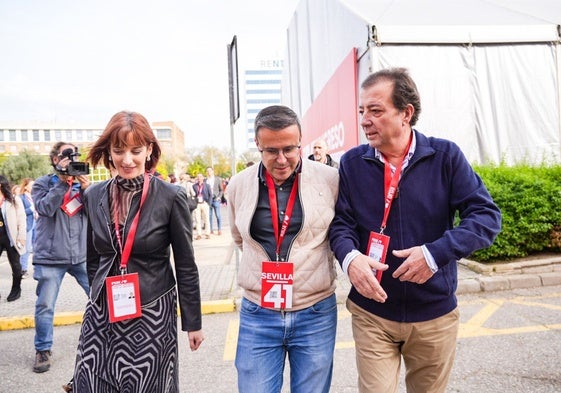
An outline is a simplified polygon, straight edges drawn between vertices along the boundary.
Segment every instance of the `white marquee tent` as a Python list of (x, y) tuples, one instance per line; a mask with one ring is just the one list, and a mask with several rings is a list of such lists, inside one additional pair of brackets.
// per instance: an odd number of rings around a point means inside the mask
[[(409, 68), (421, 94), (422, 111), (416, 128), (429, 135), (444, 137), (458, 143), (470, 161), (475, 162), (561, 161), (561, 111), (560, 107), (561, 51), (561, 1), (547, 0), (520, 1), (493, 0), (301, 0), (287, 30), (287, 54), (283, 79), (283, 102), (304, 115), (352, 48), (357, 50), (357, 86), (371, 72), (382, 68), (399, 66)], [(364, 142), (361, 130), (345, 130), (359, 133), (359, 142)]]

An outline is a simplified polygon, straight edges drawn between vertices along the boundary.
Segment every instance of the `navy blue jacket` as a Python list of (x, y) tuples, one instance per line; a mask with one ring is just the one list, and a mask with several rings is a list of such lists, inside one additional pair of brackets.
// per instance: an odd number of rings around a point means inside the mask
[[(400, 322), (414, 322), (430, 320), (452, 311), (457, 305), (455, 294), (457, 286), (457, 260), (468, 256), (476, 250), (490, 246), (501, 228), (501, 214), (478, 175), (473, 170), (458, 146), (452, 142), (436, 138), (428, 138), (415, 130), (416, 140), (415, 152), (402, 174), (396, 197), (393, 201), (384, 233), (391, 237), (386, 260), (390, 268), (383, 273), (381, 285), (389, 296), (385, 303), (379, 303), (361, 296), (353, 286), (348, 297), (358, 305), (368, 311), (383, 318)], [(371, 230), (379, 233), (384, 211), (384, 164), (375, 157), (375, 149), (365, 144), (350, 150), (342, 156), (339, 167), (340, 179), (339, 195), (334, 219), (331, 226), (329, 236), (332, 249), (340, 264), (351, 250), (356, 249), (365, 254)], [(405, 249), (425, 244), (438, 266), (438, 271), (424, 284), (405, 282), (392, 278), (392, 274), (404, 260), (392, 255), (391, 250)], [(459, 213), (460, 223), (454, 228), (455, 213)]]
[[(201, 184), (203, 185), (202, 194), (203, 199), (206, 203), (210, 205), (212, 202), (212, 191), (209, 184), (205, 181)], [(197, 182), (193, 184), (193, 189), (195, 193), (195, 197), (196, 199), (198, 194), (199, 188), (200, 186), (198, 182)]]

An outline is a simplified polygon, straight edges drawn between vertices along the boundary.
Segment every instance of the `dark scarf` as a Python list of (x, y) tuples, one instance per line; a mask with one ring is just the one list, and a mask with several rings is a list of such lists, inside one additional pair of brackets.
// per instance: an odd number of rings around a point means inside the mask
[(112, 215), (112, 221), (114, 217), (114, 211), (115, 201), (119, 201), (118, 205), (119, 207), (119, 224), (120, 226), (124, 225), (126, 219), (130, 209), (132, 199), (134, 195), (142, 190), (144, 182), (144, 174), (143, 174), (131, 179), (126, 179), (117, 175), (114, 179), (110, 186), (110, 204)]

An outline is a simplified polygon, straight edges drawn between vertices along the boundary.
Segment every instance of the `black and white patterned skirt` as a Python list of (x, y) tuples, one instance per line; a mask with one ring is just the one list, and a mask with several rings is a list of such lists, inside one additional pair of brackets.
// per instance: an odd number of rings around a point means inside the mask
[(109, 324), (108, 307), (104, 290), (97, 303), (88, 302), (85, 312), (78, 347), (73, 386), (73, 393), (109, 393), (113, 392), (144, 393), (173, 393), (178, 392), (177, 308), (176, 303), (176, 290), (173, 289), (147, 305), (142, 306), (142, 317)]

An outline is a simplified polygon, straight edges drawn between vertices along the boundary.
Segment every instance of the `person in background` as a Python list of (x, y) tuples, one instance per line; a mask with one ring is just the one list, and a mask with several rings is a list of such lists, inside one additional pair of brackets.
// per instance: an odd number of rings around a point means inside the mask
[(169, 174), (169, 183), (173, 184), (177, 183), (177, 179), (174, 173), (170, 173), (172, 174)]
[(210, 238), (210, 230), (209, 207), (212, 200), (212, 193), (209, 185), (205, 182), (203, 174), (199, 173), (197, 176), (197, 180), (193, 186), (194, 191), (197, 199), (197, 207), (194, 211), (195, 213), (196, 229), (197, 233), (196, 240), (200, 240), (203, 234), (206, 240)]
[[(85, 312), (80, 335), (72, 386), (72, 390), (80, 393), (115, 392), (179, 392), (178, 381), (177, 299), (178, 295), (182, 330), (186, 331), (190, 349), (197, 350), (204, 339), (201, 327), (201, 308), (199, 278), (192, 245), (192, 228), (185, 189), (156, 178), (150, 171), (157, 166), (161, 151), (149, 122), (139, 113), (124, 111), (115, 114), (88, 153), (88, 159), (94, 168), (101, 163), (106, 167), (115, 167), (118, 173), (115, 178), (91, 186), (84, 195), (84, 206), (89, 218), (87, 252), (88, 277), (91, 284), (91, 295)], [(170, 258), (170, 245), (173, 250), (173, 267)]]
[(327, 236), (329, 224), (333, 218), (338, 186), (338, 173), (334, 168), (301, 158), (300, 147), (302, 134), (300, 122), (294, 111), (284, 106), (271, 106), (260, 110), (255, 119), (255, 143), (261, 154), (261, 162), (242, 171), (231, 178), (228, 187), (228, 209), (231, 232), (235, 243), (243, 252), (238, 272), (238, 283), (243, 289), (237, 350), (235, 363), (238, 375), (238, 388), (240, 393), (261, 393), (280, 392), (282, 388), (284, 366), (287, 355), (290, 365), (290, 392), (295, 393), (328, 392), (331, 384), (337, 320), (337, 304), (335, 294), (336, 267), (330, 250)]
[(490, 246), (501, 228), (501, 214), (479, 176), (475, 173), (457, 145), (447, 140), (426, 136), (413, 128), (421, 112), (420, 97), (416, 85), (404, 68), (382, 70), (368, 76), (361, 85), (359, 100), (360, 122), (368, 143), (349, 150), (342, 157), (339, 166), (340, 184), (335, 216), (330, 228), (329, 239), (336, 257), (352, 284), (347, 303), (352, 319), (353, 336), (355, 341), (359, 392), (397, 392), (402, 358), (405, 366), (405, 382), (408, 392), (445, 392), (454, 359), (459, 325), (459, 311), (455, 294), (457, 283), (457, 261), (482, 248)]
[(190, 175), (187, 173), (183, 173), (185, 174), (180, 175), (180, 185), (182, 185), (186, 190), (188, 195), (194, 195), (193, 184), (194, 184), (192, 180)]
[(35, 207), (31, 196), (31, 192), (34, 182), (34, 180), (30, 178), (23, 178), (19, 187), (19, 196), (21, 199), (25, 209), (26, 218), (27, 236), (26, 246), (24, 254), (21, 255), (22, 274), (22, 278), (28, 278), (28, 266), (29, 258), (33, 251), (33, 238), (36, 216)]
[(55, 305), (63, 278), (67, 272), (74, 277), (86, 294), (90, 291), (86, 270), (86, 245), (87, 221), (82, 202), (82, 193), (90, 184), (88, 175), (72, 176), (68, 174), (68, 165), (77, 158), (76, 146), (62, 141), (55, 143), (50, 152), (50, 159), (55, 172), (38, 178), (33, 185), (31, 194), (37, 213), (33, 251), (33, 277), (37, 282), (35, 312), (35, 337), (34, 342), (36, 353), (33, 371), (39, 373), (49, 371), (52, 362), (53, 326)]
[(209, 205), (209, 212), (210, 230), (212, 234), (214, 234), (213, 217), (214, 215), (216, 217), (217, 225), (217, 234), (220, 235), (222, 234), (221, 230), (222, 226), (221, 213), (221, 206), (224, 195), (224, 190), (222, 182), (222, 179), (214, 174), (214, 170), (211, 166), (206, 168), (207, 175), (206, 182), (210, 187), (212, 196)]
[(328, 149), (327, 143), (323, 139), (319, 139), (314, 142), (313, 147), (313, 154), (309, 155), (308, 159), (316, 161), (338, 169), (338, 163), (332, 159), (332, 157), (327, 153)]
[(226, 206), (227, 204), (227, 196), (226, 198), (227, 192), (227, 187), (229, 183), (230, 177), (227, 177), (222, 179), (222, 185), (223, 193), (221, 199), (221, 205)]
[(8, 179), (4, 176), (0, 175), (0, 209), (1, 213), (0, 218), (0, 255), (5, 249), (12, 272), (12, 286), (9, 294), (7, 298), (8, 303), (14, 301), (21, 297), (21, 291), (22, 269), (20, 261), (20, 254), (25, 253), (26, 235), (26, 224), (24, 207), (20, 198), (13, 194)]
[(179, 184), (186, 189), (187, 194), (188, 198), (189, 210), (193, 216), (193, 212), (197, 207), (198, 206), (195, 192), (193, 188), (193, 183), (189, 174), (185, 173), (181, 175), (180, 176), (180, 182)]

